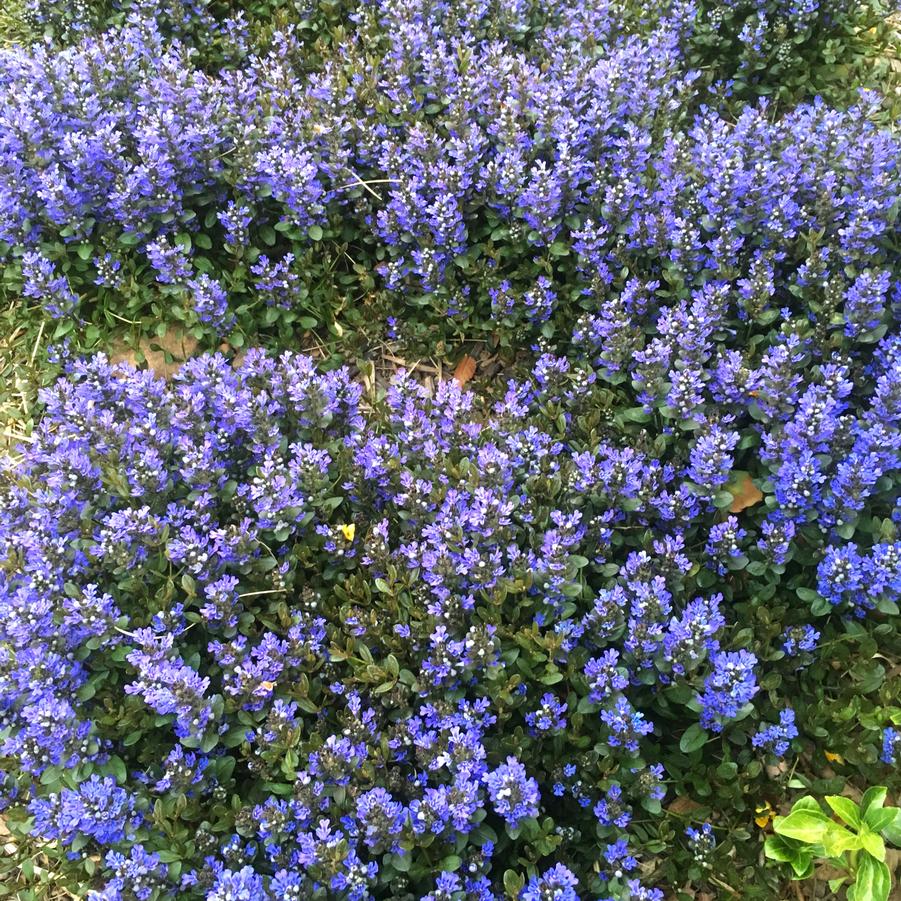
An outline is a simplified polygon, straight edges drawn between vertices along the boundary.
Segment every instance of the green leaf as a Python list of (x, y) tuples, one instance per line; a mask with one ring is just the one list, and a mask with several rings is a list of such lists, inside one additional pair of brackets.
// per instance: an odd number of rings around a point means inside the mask
[(790, 862), (798, 856), (799, 848), (790, 844), (785, 838), (779, 835), (767, 836), (764, 847), (765, 856), (769, 859), (775, 860), (779, 862)]
[(889, 808), (895, 813), (892, 821), (889, 825), (885, 826), (880, 830), (886, 840), (897, 847), (901, 847), (901, 808)]
[(308, 230), (308, 235), (315, 243), (321, 240), (323, 236), (323, 229), (318, 225), (313, 224)]
[(222, 738), (223, 747), (230, 748), (236, 747), (246, 740), (248, 729), (246, 726), (237, 726), (228, 731)]
[(633, 407), (620, 412), (619, 415), (624, 421), (641, 423), (645, 423), (650, 421), (652, 417), (643, 407)]
[(679, 745), (681, 751), (687, 754), (699, 749), (708, 741), (708, 733), (697, 724), (692, 724), (685, 731), (681, 737)]
[(731, 506), (734, 500), (733, 495), (726, 491), (720, 491), (715, 494), (713, 500), (714, 506), (718, 509), (725, 509)]
[(808, 848), (800, 849), (797, 855), (790, 863), (795, 875), (794, 878), (799, 879), (807, 878), (811, 874), (812, 870), (813, 851)]
[(881, 833), (893, 823), (898, 815), (899, 811), (897, 808), (876, 808), (869, 810), (863, 822), (874, 832)]
[[(855, 883), (853, 887), (853, 901), (888, 901), (891, 884), (890, 872), (886, 864), (878, 861), (866, 853), (861, 858), (857, 870)], [(850, 888), (848, 894), (849, 900), (851, 896)]]
[(861, 815), (865, 818), (870, 809), (878, 809), (883, 807), (887, 794), (887, 789), (883, 786), (873, 786), (866, 791), (863, 795), (860, 804), (860, 809)]
[(820, 842), (831, 821), (822, 811), (804, 810), (797, 810), (784, 817), (776, 817), (773, 824), (775, 833), (810, 844), (816, 844)]
[(511, 869), (509, 869), (504, 872), (503, 882), (507, 898), (512, 899), (518, 898), (521, 891), (525, 884), (525, 878)]
[(791, 810), (792, 813), (798, 810), (810, 810), (816, 812), (821, 812), (820, 806), (816, 799), (811, 796), (805, 796), (796, 801)]
[(840, 858), (847, 850), (858, 850), (863, 846), (860, 836), (852, 833), (843, 827), (829, 820), (820, 840), (827, 857)]
[(864, 850), (878, 861), (885, 861), (885, 845), (881, 836), (864, 827), (859, 836), (860, 842)]
[(847, 824), (855, 829), (859, 829), (862, 822), (860, 812), (856, 804), (848, 798), (840, 796), (826, 796), (825, 801), (834, 812)]
[(49, 766), (42, 773), (39, 781), (41, 785), (49, 785), (59, 780), (61, 773), (60, 767), (55, 766)]
[(127, 770), (124, 762), (119, 756), (111, 756), (107, 764), (107, 768), (115, 778), (119, 785), (124, 785), (127, 780)]

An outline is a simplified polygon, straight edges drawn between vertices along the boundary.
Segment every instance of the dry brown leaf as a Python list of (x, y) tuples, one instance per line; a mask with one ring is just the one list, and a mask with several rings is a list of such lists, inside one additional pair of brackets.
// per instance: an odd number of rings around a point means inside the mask
[[(146, 360), (148, 368), (158, 375), (167, 379), (176, 373), (185, 360), (192, 356), (197, 351), (198, 343), (194, 337), (175, 328), (170, 327), (164, 337), (142, 338), (138, 344), (138, 348)], [(116, 343), (111, 354), (111, 362), (127, 362), (138, 366), (135, 350), (121, 343)], [(166, 362), (166, 352), (172, 357), (172, 363)]]
[(749, 474), (745, 473), (736, 473), (738, 479), (727, 487), (734, 498), (729, 508), (730, 512), (737, 513), (760, 502), (763, 498), (763, 494), (755, 485)]
[(667, 810), (672, 813), (677, 814), (687, 813), (699, 809), (704, 806), (685, 796), (679, 796), (667, 806)]
[(472, 378), (476, 370), (476, 362), (474, 358), (465, 354), (458, 364), (454, 372), (454, 380), (462, 387)]

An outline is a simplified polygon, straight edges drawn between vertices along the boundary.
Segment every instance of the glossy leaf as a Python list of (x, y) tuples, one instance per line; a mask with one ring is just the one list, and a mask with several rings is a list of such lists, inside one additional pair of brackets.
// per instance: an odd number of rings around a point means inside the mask
[(774, 829), (778, 834), (810, 844), (815, 844), (820, 842), (831, 821), (822, 811), (797, 810), (784, 817), (777, 817), (773, 823)]
[(860, 812), (857, 805), (851, 799), (840, 796), (826, 796), (825, 801), (836, 814), (847, 824), (855, 829), (859, 828), (862, 821)]

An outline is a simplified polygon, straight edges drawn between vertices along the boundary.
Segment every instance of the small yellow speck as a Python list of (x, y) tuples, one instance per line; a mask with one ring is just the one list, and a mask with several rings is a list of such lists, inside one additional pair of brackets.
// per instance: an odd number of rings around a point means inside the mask
[(355, 531), (355, 524), (346, 524), (339, 527), (345, 539), (350, 542), (354, 541)]
[(845, 762), (843, 758), (840, 754), (836, 754), (828, 751), (824, 751), (824, 755), (829, 762), (836, 762), (842, 764)]
[(772, 805), (766, 800), (763, 805), (757, 807), (755, 812), (758, 814), (754, 820), (758, 827), (762, 829), (766, 828), (775, 815)]

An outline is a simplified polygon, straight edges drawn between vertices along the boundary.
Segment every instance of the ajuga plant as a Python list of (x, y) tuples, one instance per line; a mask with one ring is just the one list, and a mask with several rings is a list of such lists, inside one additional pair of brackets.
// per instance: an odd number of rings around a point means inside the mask
[[(847, 104), (733, 103), (764, 83), (691, 58), (711, 13), (688, 4), (639, 10), (594, 3), (441, 3), (383, 0), (313, 10), (264, 34), (220, 4), (132, 6), (103, 23), (0, 53), (0, 241), (5, 291), (37, 309), (55, 340), (96, 336), (123, 319), (152, 334), (176, 322), (207, 345), (290, 344), (311, 329), (333, 342), (327, 373), (303, 355), (251, 349), (240, 365), (205, 354), (171, 380), (58, 351), (67, 376), (41, 396), (46, 413), (18, 466), (5, 465), (0, 486), (0, 808), (14, 851), (3, 891), (39, 865), (79, 898), (122, 899), (659, 899), (682, 888), (780, 898), (782, 871), (761, 869), (761, 830), (794, 789), (837, 796), (843, 774), (896, 792), (901, 723), (896, 667), (901, 560), (901, 265), (897, 232), (900, 144), (872, 93)], [(382, 394), (335, 363), (379, 337), (441, 355), (447, 342), (475, 336), (529, 361), (528, 374), (482, 400), (444, 383), (432, 395), (402, 375)], [(784, 34), (771, 9), (725, 7), (718, 34), (754, 49), (735, 28), (750, 17)], [(826, 6), (781, 11), (791, 23), (833, 21)]]
[[(825, 93), (838, 100), (847, 96), (850, 85), (868, 82), (865, 64), (892, 48), (894, 6), (878, 0), (791, 0), (732, 0), (726, 3), (701, 2), (683, 11), (691, 18), (682, 43), (686, 65), (702, 70), (708, 82), (720, 82), (737, 102), (767, 94), (787, 104)], [(16, 33), (63, 46), (76, 42), (87, 33), (118, 27), (137, 16), (150, 15), (166, 34), (192, 43), (208, 66), (240, 60), (233, 46), (223, 55), (223, 34), (244, 32), (243, 47), (270, 34), (272, 29), (291, 25), (305, 32), (312, 52), (315, 39), (330, 44), (336, 29), (342, 30), (368, 3), (355, 0), (166, 0), (152, 3), (147, 0), (19, 0), (12, 14), (21, 21)], [(619, 3), (612, 9), (620, 25), (637, 32), (653, 23), (665, 4), (657, 0), (651, 3)], [(430, 11), (462, 15), (470, 26), (480, 19), (490, 24), (510, 15), (497, 2), (480, 4), (430, 5)], [(529, 0), (515, 4), (512, 15), (522, 23), (513, 37), (520, 40), (543, 26), (549, 6)]]
[(890, 53), (895, 36), (891, 19), (893, 7), (878, 0), (826, 2), (815, 0), (730, 0), (724, 3), (701, 3), (686, 50), (688, 60), (705, 72), (710, 80), (722, 80), (733, 98), (747, 101), (763, 95), (788, 104), (820, 94), (840, 103), (854, 87), (871, 83), (867, 70), (879, 53)]
[(69, 376), (43, 395), (47, 411), (20, 467), (7, 469), (0, 499), (0, 695), (4, 817), (22, 856), (43, 855), (72, 891), (98, 901), (130, 898), (661, 899), (667, 886), (742, 885), (743, 898), (773, 898), (781, 874), (758, 868), (762, 844), (749, 839), (761, 798), (775, 801), (825, 754), (853, 763), (863, 778), (892, 780), (899, 698), (883, 662), (892, 659), (901, 579), (898, 491), (901, 439), (901, 341), (896, 332), (874, 341), (872, 322), (823, 323), (785, 308), (768, 339), (746, 340), (745, 296), (714, 284), (670, 305), (636, 285), (626, 308), (643, 342), (619, 368), (603, 350), (621, 346), (613, 337), (590, 357), (542, 355), (530, 380), (510, 383), (505, 398), (486, 410), (451, 381), (433, 395), (401, 375), (384, 395), (366, 396), (345, 369), (320, 374), (308, 357), (250, 352), (237, 370), (219, 355), (192, 359), (171, 382), (98, 359), (71, 364)]
[(17, 0), (15, 11), (18, 27), (13, 29), (21, 44), (48, 43), (59, 48), (73, 45), (91, 34), (116, 30), (144, 19), (152, 20), (167, 39), (176, 39), (191, 46), (200, 65), (210, 70), (240, 65), (257, 43), (266, 40), (274, 28), (290, 25), (303, 35), (314, 59), (313, 44), (318, 40), (328, 43), (330, 30), (341, 24), (352, 5), (339, 0), (316, 0), (306, 3), (294, 0), (143, 0)]
[(862, 271), (895, 264), (896, 248), (884, 239), (894, 223), (899, 139), (878, 129), (879, 100), (872, 95), (841, 113), (820, 102), (782, 114), (766, 105), (722, 111), (684, 52), (701, 14), (689, 4), (651, 10), (643, 21), (613, 5), (572, 3), (455, 5), (387, 1), (359, 5), (332, 34), (335, 43), (310, 72), (310, 50), (301, 28), (276, 29), (264, 51), (244, 49), (241, 27), (222, 32), (242, 64), (214, 72), (200, 64), (197, 50), (145, 15), (60, 51), (50, 44), (0, 53), (0, 84), (8, 100), (0, 114), (0, 250), (5, 290), (40, 307), (56, 340), (125, 320), (149, 335), (175, 322), (209, 345), (293, 341), (307, 329), (342, 341), (341, 352), (387, 335), (390, 318), (399, 322), (397, 340), (439, 356), (449, 340), (480, 337), (504, 348), (567, 332), (582, 310), (594, 311), (599, 295), (622, 296), (636, 280), (679, 298), (708, 283), (760, 285), (775, 298), (768, 316), (811, 283), (806, 270), (843, 297)]

